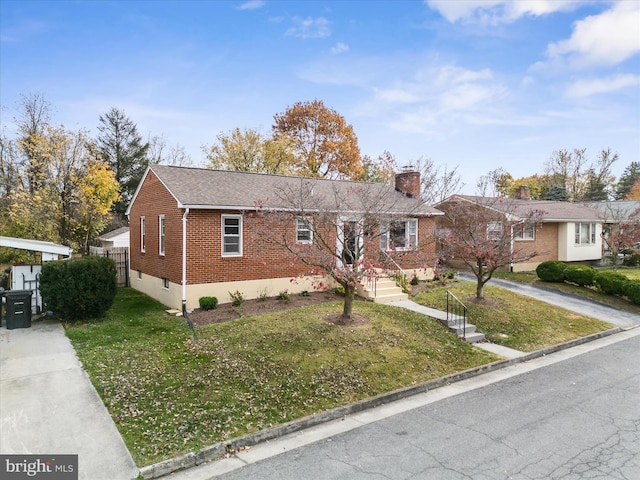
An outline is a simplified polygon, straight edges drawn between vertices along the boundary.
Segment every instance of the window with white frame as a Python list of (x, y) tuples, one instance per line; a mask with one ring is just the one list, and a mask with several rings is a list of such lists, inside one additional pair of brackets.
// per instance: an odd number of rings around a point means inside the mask
[(163, 215), (159, 215), (159, 254), (161, 255), (165, 255), (165, 216)]
[(502, 237), (503, 231), (503, 227), (502, 222), (497, 221), (491, 222), (487, 225), (487, 238), (490, 240), (498, 240)]
[(381, 227), (380, 244), (380, 249), (385, 251), (390, 250), (408, 250), (417, 249), (418, 245), (418, 219), (409, 219), (405, 220), (391, 222), (387, 225)]
[(143, 254), (144, 253), (146, 249), (146, 242), (145, 221), (145, 217), (141, 215), (140, 220), (140, 250)]
[(242, 215), (222, 215), (222, 256), (242, 256)]
[(299, 243), (308, 244), (312, 243), (313, 238), (313, 234), (311, 226), (312, 219), (304, 217), (298, 217), (296, 220), (296, 242)]
[(575, 223), (575, 245), (592, 245), (596, 243), (596, 223)]
[(535, 238), (535, 225), (529, 222), (527, 223), (514, 226), (514, 239), (519, 241), (534, 240)]

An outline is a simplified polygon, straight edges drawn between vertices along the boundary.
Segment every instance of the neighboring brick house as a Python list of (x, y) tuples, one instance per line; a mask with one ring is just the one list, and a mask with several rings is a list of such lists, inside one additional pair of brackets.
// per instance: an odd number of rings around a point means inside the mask
[[(380, 248), (404, 269), (418, 272), (421, 277), (431, 276), (435, 252), (435, 216), (442, 214), (419, 200), (420, 177), (418, 172), (407, 172), (396, 175), (396, 187), (384, 184), (317, 179), (203, 169), (153, 165), (146, 170), (127, 211), (130, 223), (130, 250), (131, 286), (174, 308), (196, 308), (201, 296), (216, 296), (220, 302), (229, 302), (229, 292), (240, 291), (246, 299), (256, 298), (264, 293), (275, 295), (285, 289), (292, 293), (312, 289), (312, 277), (304, 277), (310, 269), (299, 261), (292, 261), (284, 249), (266, 248), (258, 237), (265, 232), (265, 217), (257, 212), (284, 210), (291, 207), (278, 198), (278, 192), (287, 189), (294, 191), (303, 184), (314, 193), (314, 200), (317, 204), (325, 199), (353, 197), (357, 190), (365, 187), (389, 204), (390, 220), (380, 231)], [(311, 240), (303, 222), (291, 221), (289, 231), (282, 232), (302, 244)], [(335, 211), (336, 218), (348, 223), (355, 211), (353, 206), (347, 211)], [(319, 205), (304, 205), (306, 214), (313, 216)], [(335, 223), (337, 249), (341, 245)]]
[[(602, 259), (602, 241), (601, 237), (603, 220), (598, 211), (581, 204), (559, 201), (531, 200), (528, 187), (520, 187), (517, 192), (515, 198), (499, 198), (463, 195), (455, 195), (434, 206), (444, 212), (446, 218), (453, 205), (463, 203), (470, 211), (474, 208), (489, 209), (497, 214), (495, 227), (500, 228), (499, 216), (503, 216), (508, 224), (514, 225), (511, 235), (512, 244), (522, 252), (535, 252), (536, 256), (526, 261), (509, 265), (513, 271), (533, 271), (542, 261), (557, 260), (568, 262), (581, 262), (596, 261)], [(529, 218), (531, 211), (538, 212), (536, 225), (518, 225), (519, 220)]]

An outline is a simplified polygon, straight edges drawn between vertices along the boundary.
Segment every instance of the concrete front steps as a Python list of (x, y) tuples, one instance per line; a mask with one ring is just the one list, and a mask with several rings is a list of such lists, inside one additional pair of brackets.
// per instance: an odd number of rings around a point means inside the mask
[(375, 288), (371, 287), (367, 289), (363, 288), (359, 288), (358, 294), (367, 299), (371, 300), (375, 303), (386, 303), (404, 300), (408, 300), (409, 296), (405, 293), (403, 293), (402, 288), (397, 286), (395, 280), (387, 277), (381, 277), (376, 279)]
[[(465, 329), (457, 326), (457, 322), (453, 321), (447, 321), (447, 313), (443, 311), (420, 305), (410, 300), (393, 302), (392, 305), (410, 310), (424, 315), (439, 321), (443, 325), (448, 328), (454, 333), (461, 338), (464, 338)], [(466, 325), (466, 341), (473, 344), (481, 341), (485, 339), (485, 334), (476, 331), (476, 326), (467, 322)]]
[(439, 318), (438, 320), (451, 331), (457, 335), (458, 337), (463, 338), (469, 343), (476, 343), (485, 339), (485, 334), (480, 332), (476, 332), (476, 326), (467, 322), (464, 326), (458, 324), (458, 322), (454, 320), (447, 321), (445, 313), (445, 318)]

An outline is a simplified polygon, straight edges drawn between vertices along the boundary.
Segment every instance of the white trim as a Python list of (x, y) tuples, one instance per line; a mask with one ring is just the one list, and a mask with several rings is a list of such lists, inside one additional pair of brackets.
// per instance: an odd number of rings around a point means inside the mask
[(158, 216), (158, 246), (159, 250), (158, 252), (160, 256), (164, 256), (166, 249), (166, 233), (165, 229), (166, 227), (165, 216), (166, 215), (162, 214)]
[(145, 239), (146, 241), (145, 220), (145, 216), (141, 216), (140, 219), (140, 252), (145, 254), (146, 250), (146, 246)]
[[(313, 227), (312, 229), (313, 221), (313, 217), (305, 217), (299, 216), (295, 218), (296, 222), (296, 244), (313, 244)], [(308, 232), (309, 236), (309, 240), (300, 240), (298, 234), (302, 232)], [(307, 222), (311, 228), (309, 229), (306, 224)], [(302, 223), (302, 228), (300, 228)], [(306, 222), (305, 224), (305, 220), (306, 218)]]
[[(222, 214), (221, 217), (221, 251), (222, 257), (241, 257), (243, 254), (243, 216), (234, 214)], [(238, 234), (225, 234), (225, 219), (238, 219)], [(225, 237), (233, 238), (238, 236), (238, 252), (230, 252), (232, 253), (225, 252)]]
[[(381, 225), (380, 240), (380, 249), (386, 252), (393, 251), (413, 251), (418, 249), (419, 241), (419, 219), (417, 218), (401, 218), (397, 220), (393, 220), (384, 225)], [(390, 248), (390, 226), (395, 223), (404, 223), (405, 227), (405, 246)], [(411, 224), (415, 225), (415, 233), (411, 234)], [(415, 235), (415, 242), (411, 242), (411, 237)]]

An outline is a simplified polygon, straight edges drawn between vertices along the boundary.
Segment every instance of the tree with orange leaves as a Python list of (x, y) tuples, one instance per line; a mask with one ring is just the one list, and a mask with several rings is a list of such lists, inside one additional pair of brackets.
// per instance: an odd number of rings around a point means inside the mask
[(287, 137), (291, 140), (297, 161), (293, 171), (297, 174), (310, 177), (343, 178), (356, 179), (362, 175), (363, 167), (357, 137), (351, 125), (347, 124), (343, 116), (334, 110), (326, 107), (322, 101), (315, 100), (311, 102), (297, 102), (283, 113), (274, 115), (273, 133), (275, 138)]

